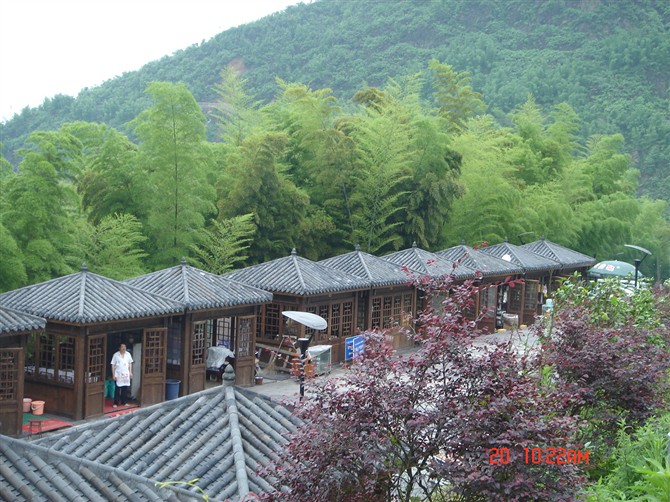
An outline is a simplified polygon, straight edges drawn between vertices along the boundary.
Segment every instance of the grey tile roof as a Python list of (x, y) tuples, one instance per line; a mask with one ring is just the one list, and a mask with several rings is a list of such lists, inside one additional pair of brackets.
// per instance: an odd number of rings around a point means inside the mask
[(83, 266), (80, 272), (4, 293), (0, 295), (0, 305), (52, 320), (76, 323), (90, 323), (165, 315), (184, 311), (184, 304), (90, 272)]
[(560, 269), (561, 265), (557, 261), (540, 255), (522, 247), (506, 242), (480, 248), (481, 251), (509, 262), (522, 267), (524, 272), (548, 271)]
[(322, 260), (317, 263), (366, 279), (370, 282), (371, 287), (376, 287), (408, 284), (411, 280), (406, 272), (398, 265), (383, 259), (361, 251), (357, 245), (355, 251)]
[(290, 256), (263, 263), (225, 274), (223, 277), (232, 279), (275, 293), (285, 293), (299, 295), (312, 295), (343, 291), (366, 289), (370, 287), (370, 281), (332, 268), (296, 255), (296, 249), (293, 249)]
[(111, 468), (87, 459), (81, 459), (37, 444), (33, 441), (25, 441), (2, 436), (0, 443), (0, 499), (15, 502), (28, 502), (52, 500), (72, 502), (95, 501), (129, 501), (138, 502), (149, 501), (153, 502), (166, 501), (202, 501), (202, 498), (177, 486), (157, 487), (152, 480), (141, 478), (118, 469)]
[[(32, 442), (53, 451), (98, 463), (143, 479), (159, 481), (199, 479), (196, 485), (212, 500), (236, 500), (250, 491), (258, 495), (282, 488), (273, 485), (273, 480), (264, 478), (258, 471), (277, 457), (277, 452), (285, 447), (290, 433), (297, 431), (301, 423), (285, 407), (253, 391), (233, 386), (235, 375), (228, 365), (223, 385), (149, 407), (111, 419), (103, 419), (70, 428), (61, 433), (51, 434)], [(188, 489), (197, 495), (196, 489)]]
[(591, 267), (596, 263), (596, 259), (581, 253), (552, 242), (543, 238), (541, 239), (521, 246), (522, 248), (527, 249), (535, 253), (559, 262), (563, 268), (568, 268)]
[(272, 301), (272, 293), (186, 265), (186, 260), (182, 259), (181, 265), (161, 270), (124, 281), (125, 283), (153, 293), (173, 299), (183, 303), (192, 310), (218, 308), (252, 304), (259, 304)]
[(43, 329), (46, 324), (46, 320), (43, 318), (35, 316), (9, 308), (1, 307), (0, 305), (0, 334), (4, 333), (21, 332), (31, 331)]
[(492, 255), (462, 244), (436, 252), (434, 253), (453, 262), (458, 261), (464, 265), (480, 273), (484, 276), (499, 276), (522, 273), (523, 269), (518, 265), (503, 260)]
[(418, 248), (415, 243), (412, 247), (396, 252), (381, 257), (383, 259), (399, 265), (420, 274), (432, 277), (438, 277), (453, 274), (458, 279), (474, 278), (476, 271), (463, 264), (458, 264), (434, 253)]

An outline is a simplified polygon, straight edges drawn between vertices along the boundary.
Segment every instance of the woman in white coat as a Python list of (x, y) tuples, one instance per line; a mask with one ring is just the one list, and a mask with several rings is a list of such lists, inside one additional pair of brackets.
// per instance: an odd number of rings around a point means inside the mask
[(113, 407), (116, 408), (119, 404), (126, 405), (129, 398), (129, 393), (132, 376), (132, 367), (133, 359), (130, 353), (126, 352), (126, 344), (120, 343), (119, 350), (114, 355), (111, 361), (113, 378), (115, 382), (114, 402)]

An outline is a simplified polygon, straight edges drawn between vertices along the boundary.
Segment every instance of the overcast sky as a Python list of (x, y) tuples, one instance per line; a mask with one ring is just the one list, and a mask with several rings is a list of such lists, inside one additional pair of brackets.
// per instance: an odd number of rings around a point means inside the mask
[(60, 94), (75, 96), (85, 87), (93, 87), (125, 72), (140, 69), (144, 64), (206, 40), (227, 29), (253, 21), (302, 1), (300, 0), (0, 0), (0, 121), (6, 121), (27, 106), (33, 107), (42, 103), (45, 98)]

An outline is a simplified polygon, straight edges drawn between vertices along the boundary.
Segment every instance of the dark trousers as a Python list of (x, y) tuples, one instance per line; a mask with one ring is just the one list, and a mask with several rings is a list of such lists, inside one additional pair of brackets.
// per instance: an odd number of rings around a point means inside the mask
[(120, 387), (115, 383), (114, 404), (116, 405), (121, 404), (126, 405), (129, 399), (130, 390), (130, 386), (124, 386)]

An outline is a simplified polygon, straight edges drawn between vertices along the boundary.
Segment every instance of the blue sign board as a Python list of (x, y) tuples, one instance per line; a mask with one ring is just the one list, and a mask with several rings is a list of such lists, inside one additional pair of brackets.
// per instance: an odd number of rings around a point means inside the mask
[(365, 345), (365, 338), (361, 335), (345, 338), (345, 360), (350, 360), (359, 355), (363, 352)]

